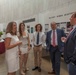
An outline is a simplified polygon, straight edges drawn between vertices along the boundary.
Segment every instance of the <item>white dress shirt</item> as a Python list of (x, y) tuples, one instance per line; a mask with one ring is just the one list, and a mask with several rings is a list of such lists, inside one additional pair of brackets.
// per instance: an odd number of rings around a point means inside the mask
[[(55, 30), (55, 45), (58, 45), (57, 34), (57, 30)], [(53, 31), (52, 29), (51, 38), (51, 45), (53, 45)]]
[(33, 45), (39, 46), (37, 45), (43, 45), (45, 42), (45, 34), (43, 32), (39, 32), (39, 44), (36, 44), (37, 40), (37, 36), (38, 32), (34, 32), (33, 35)]
[(76, 27), (76, 25), (74, 25), (73, 28), (69, 33), (66, 39), (66, 42), (67, 40), (70, 36), (73, 31)]
[(76, 27), (76, 25), (74, 25), (73, 27), (73, 31)]
[(72, 30), (69, 32), (68, 37), (76, 27), (76, 25), (74, 25)]

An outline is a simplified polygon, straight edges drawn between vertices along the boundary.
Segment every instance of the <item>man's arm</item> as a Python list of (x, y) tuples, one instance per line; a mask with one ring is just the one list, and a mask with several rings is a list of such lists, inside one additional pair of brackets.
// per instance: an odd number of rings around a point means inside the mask
[(62, 29), (62, 37), (66, 37), (66, 35)]
[(49, 38), (48, 40), (49, 36), (48, 37), (49, 33), (50, 32), (47, 32), (46, 37), (46, 49), (48, 52), (49, 48)]
[(48, 45), (48, 33), (47, 31), (46, 38), (46, 45)]
[(63, 30), (61, 30), (62, 34), (61, 38), (62, 42), (66, 42), (66, 37), (67, 37)]
[(75, 36), (74, 42), (75, 40), (75, 45), (73, 55), (70, 59), (70, 61), (74, 63), (76, 66), (76, 33), (75, 35), (74, 38)]

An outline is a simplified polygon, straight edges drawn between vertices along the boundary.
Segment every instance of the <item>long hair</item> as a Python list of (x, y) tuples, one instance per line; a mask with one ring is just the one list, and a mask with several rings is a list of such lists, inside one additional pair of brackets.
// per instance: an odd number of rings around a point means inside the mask
[(40, 31), (42, 31), (42, 25), (40, 24), (36, 24), (35, 29), (36, 32), (37, 30), (37, 26), (40, 25)]
[(25, 24), (24, 23), (20, 23), (19, 26), (19, 32), (20, 36), (22, 36), (21, 25), (23, 24), (25, 28)]
[(14, 33), (12, 32), (13, 28), (13, 23), (17, 24), (15, 23), (17, 22), (9, 22), (6, 29), (6, 34), (9, 33), (12, 35), (16, 35), (18, 33), (16, 32)]

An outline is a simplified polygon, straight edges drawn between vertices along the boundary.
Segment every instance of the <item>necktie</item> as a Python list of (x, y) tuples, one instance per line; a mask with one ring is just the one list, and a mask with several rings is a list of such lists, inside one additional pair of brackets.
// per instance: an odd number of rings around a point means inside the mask
[(53, 46), (55, 47), (56, 46), (55, 39), (55, 30), (53, 30)]
[(73, 26), (70, 30), (71, 32), (73, 30)]
[(39, 31), (37, 35), (37, 40), (36, 44), (39, 44)]

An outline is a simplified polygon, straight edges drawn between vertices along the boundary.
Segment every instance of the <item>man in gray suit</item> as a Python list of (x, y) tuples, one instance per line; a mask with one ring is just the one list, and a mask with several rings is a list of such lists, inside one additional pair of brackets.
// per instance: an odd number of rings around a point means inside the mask
[(47, 49), (49, 50), (51, 58), (53, 71), (52, 72), (48, 72), (48, 74), (53, 74), (60, 75), (60, 64), (61, 50), (63, 42), (61, 40), (62, 37), (66, 36), (63, 30), (59, 29), (58, 30), (55, 22), (52, 22), (51, 25), (52, 31), (51, 29), (48, 33), (47, 31), (46, 41)]
[(69, 75), (76, 75), (76, 12), (74, 13), (73, 14), (70, 19), (70, 23), (73, 27), (72, 31), (70, 32), (67, 38), (66, 40), (65, 38), (65, 42), (64, 53), (64, 57), (66, 64), (67, 62), (69, 73)]

